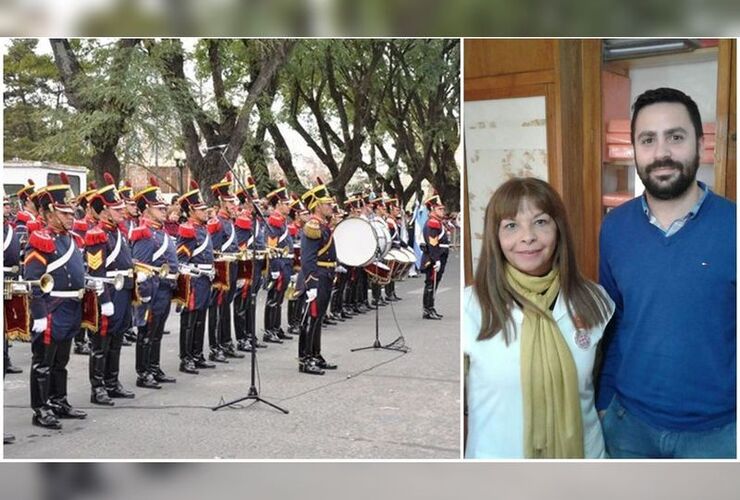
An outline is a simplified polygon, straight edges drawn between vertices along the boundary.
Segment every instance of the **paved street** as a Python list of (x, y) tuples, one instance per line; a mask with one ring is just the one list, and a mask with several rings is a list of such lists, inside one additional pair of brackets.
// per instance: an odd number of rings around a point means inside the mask
[[(380, 341), (387, 345), (402, 333), (410, 353), (371, 349), (350, 353), (352, 348), (372, 345), (375, 337), (375, 313), (369, 313), (324, 329), (322, 344), (323, 356), (340, 367), (319, 377), (297, 372), (297, 339), (258, 350), (260, 396), (289, 410), (288, 416), (260, 403), (246, 402), (214, 412), (211, 407), (247, 394), (250, 374), (250, 356), (193, 376), (178, 372), (178, 344), (179, 316), (173, 313), (166, 326), (172, 333), (163, 339), (163, 369), (178, 381), (158, 391), (135, 388), (134, 346), (122, 348), (123, 384), (137, 393), (134, 400), (117, 400), (113, 409), (89, 404), (88, 358), (73, 354), (69, 367), (70, 403), (88, 412), (87, 420), (64, 420), (62, 431), (51, 431), (32, 426), (28, 386), (30, 344), (15, 343), (10, 352), (13, 362), (24, 369), (23, 374), (6, 376), (4, 391), (4, 427), (16, 436), (16, 444), (3, 446), (5, 459), (71, 458), (110, 459), (138, 458), (207, 459), (265, 458), (270, 459), (452, 459), (460, 457), (459, 252), (453, 252), (437, 296), (437, 310), (446, 316), (440, 321), (421, 320), (422, 275), (397, 284), (396, 289), (403, 300), (380, 309)], [(260, 295), (258, 329), (261, 324), (263, 291)]]

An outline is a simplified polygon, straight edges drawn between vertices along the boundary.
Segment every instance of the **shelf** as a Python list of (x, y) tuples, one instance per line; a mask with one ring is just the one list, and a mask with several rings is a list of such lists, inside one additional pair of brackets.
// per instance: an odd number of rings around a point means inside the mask
[(602, 194), (602, 206), (606, 208), (613, 208), (618, 206), (634, 198), (634, 194), (626, 191), (606, 193)]

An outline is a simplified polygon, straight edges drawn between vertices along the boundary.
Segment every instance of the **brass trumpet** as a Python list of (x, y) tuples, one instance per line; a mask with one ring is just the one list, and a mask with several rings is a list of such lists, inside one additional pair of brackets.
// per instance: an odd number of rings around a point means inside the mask
[(85, 275), (85, 288), (96, 292), (97, 293), (102, 293), (104, 284), (111, 284), (116, 291), (123, 289), (125, 281), (123, 274), (117, 274), (114, 278), (102, 277), (98, 277), (87, 275)]
[(147, 278), (157, 275), (161, 279), (166, 278), (170, 271), (169, 265), (165, 263), (161, 266), (158, 267), (138, 262), (134, 262), (134, 272), (143, 274), (147, 276)]
[(215, 277), (215, 269), (205, 270), (201, 269), (195, 266), (185, 264), (181, 264), (179, 267), (180, 274), (181, 273), (197, 277), (202, 276), (208, 277), (212, 281)]
[(14, 295), (32, 295), (32, 287), (37, 287), (44, 293), (50, 292), (54, 286), (54, 278), (49, 274), (43, 274), (39, 280), (4, 280), (4, 300), (9, 300)]
[(238, 261), (244, 261), (251, 260), (252, 258), (250, 251), (246, 249), (235, 252), (223, 252), (215, 251), (214, 255), (217, 261), (231, 262)]

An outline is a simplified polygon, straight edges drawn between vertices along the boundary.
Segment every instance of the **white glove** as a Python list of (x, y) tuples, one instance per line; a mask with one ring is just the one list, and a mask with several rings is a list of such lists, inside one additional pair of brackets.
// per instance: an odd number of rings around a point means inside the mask
[(280, 274), (280, 272), (278, 271), (274, 272), (271, 272), (271, 276), (273, 280), (277, 280), (279, 278)]
[(307, 302), (311, 302), (316, 299), (317, 295), (317, 290), (316, 288), (312, 288), (307, 290), (306, 294), (307, 298)]
[(441, 263), (440, 261), (436, 261), (433, 267), (435, 272), (439, 272), (441, 268)]
[(151, 298), (151, 296), (147, 297), (141, 297), (141, 299), (142, 303), (146, 303), (150, 302)]
[(246, 284), (246, 280), (244, 279), (238, 279), (236, 282), (236, 287), (239, 288), (243, 288)]
[(114, 304), (110, 302), (102, 304), (101, 309), (101, 315), (109, 317), (114, 315)]
[(347, 271), (348, 270), (344, 267), (340, 265), (337, 265), (335, 269), (336, 269), (336, 272), (341, 273), (346, 273)]
[(137, 283), (143, 283), (145, 280), (146, 282), (147, 276), (143, 273), (136, 273), (136, 279)]
[(45, 331), (47, 329), (48, 325), (48, 321), (46, 317), (43, 318), (34, 320), (32, 328), (32, 331), (36, 333), (41, 333)]

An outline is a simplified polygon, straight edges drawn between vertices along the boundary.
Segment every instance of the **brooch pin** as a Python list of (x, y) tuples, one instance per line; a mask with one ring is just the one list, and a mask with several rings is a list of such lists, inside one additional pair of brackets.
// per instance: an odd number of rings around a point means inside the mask
[(580, 329), (576, 331), (574, 338), (576, 344), (580, 349), (584, 350), (588, 350), (591, 345), (591, 337), (588, 331)]

